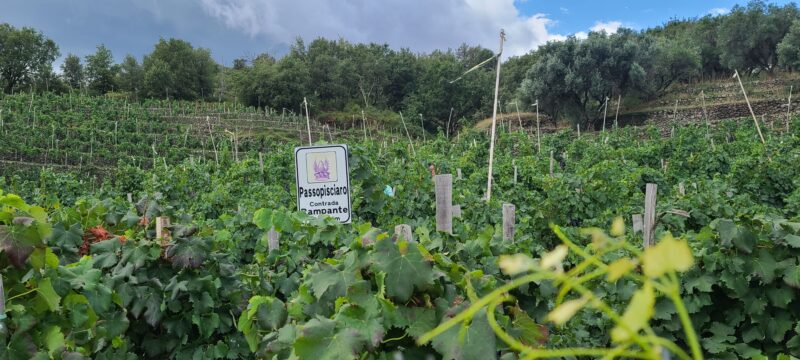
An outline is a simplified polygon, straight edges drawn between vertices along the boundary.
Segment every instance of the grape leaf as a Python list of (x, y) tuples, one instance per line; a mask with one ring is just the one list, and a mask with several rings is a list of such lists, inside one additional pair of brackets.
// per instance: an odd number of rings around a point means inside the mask
[(316, 317), (303, 325), (293, 346), (295, 352), (298, 357), (302, 359), (327, 360), (345, 360), (356, 359), (358, 354), (363, 346), (364, 340), (359, 332), (354, 329), (345, 329), (341, 331), (336, 331), (336, 321), (320, 317)]
[(496, 357), (496, 337), (488, 322), (485, 309), (480, 309), (472, 319), (466, 330), (462, 332), (461, 326), (456, 326), (452, 327), (432, 340), (433, 347), (442, 355), (444, 360), (477, 360), (492, 359)]
[(424, 259), (416, 244), (403, 241), (394, 242), (388, 238), (382, 238), (375, 243), (375, 248), (371, 255), (371, 262), (377, 270), (386, 273), (385, 283), (388, 296), (403, 302), (408, 301), (412, 294), (415, 287), (422, 289), (433, 281), (433, 273), (431, 264)]

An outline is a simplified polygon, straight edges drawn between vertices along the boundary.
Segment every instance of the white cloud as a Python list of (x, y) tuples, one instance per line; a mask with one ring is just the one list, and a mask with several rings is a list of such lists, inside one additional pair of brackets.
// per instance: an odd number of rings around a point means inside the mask
[(559, 8), (561, 12), (565, 14), (569, 14), (569, 9), (564, 7), (561, 7)]
[(290, 43), (298, 36), (310, 40), (318, 37), (335, 38), (341, 37), (353, 42), (368, 42), (387, 43), (396, 48), (407, 47), (415, 51), (428, 51), (445, 48), (455, 48), (462, 43), (477, 44), (493, 50), (497, 48), (499, 28), (504, 28), (507, 36), (504, 57), (524, 54), (548, 41), (564, 39), (563, 35), (551, 33), (550, 28), (556, 23), (545, 14), (523, 15), (514, 5), (514, 0), (387, 0), (383, 1), (361, 0), (317, 0), (295, 1), (251, 0), (202, 0), (202, 7), (210, 15), (220, 20), (227, 26), (253, 36), (265, 36), (268, 40)]
[(707, 14), (714, 16), (717, 16), (724, 15), (730, 12), (730, 10), (726, 8), (714, 8), (710, 10), (709, 10)]
[(622, 27), (622, 23), (619, 21), (599, 22), (599, 21), (594, 24), (590, 29), (591, 31), (598, 32), (604, 31), (608, 34), (612, 34), (616, 33), (619, 28)]

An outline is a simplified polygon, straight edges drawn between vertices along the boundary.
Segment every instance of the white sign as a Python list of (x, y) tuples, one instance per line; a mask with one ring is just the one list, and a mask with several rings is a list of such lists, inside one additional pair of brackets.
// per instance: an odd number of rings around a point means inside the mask
[(346, 145), (327, 145), (323, 146), (295, 147), (296, 182), (297, 186), (297, 209), (312, 215), (328, 215), (337, 219), (343, 223), (351, 223), (351, 207), (349, 173), (349, 168)]

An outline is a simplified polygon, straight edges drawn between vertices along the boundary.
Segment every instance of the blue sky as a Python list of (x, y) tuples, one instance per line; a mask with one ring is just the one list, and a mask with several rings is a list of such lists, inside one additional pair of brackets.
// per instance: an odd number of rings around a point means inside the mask
[[(569, 34), (584, 33), (596, 28), (614, 31), (619, 25), (639, 29), (662, 24), (670, 19), (698, 17), (712, 12), (723, 13), (742, 1), (710, 0), (639, 1), (627, 0), (585, 1), (571, 0), (552, 1), (538, 0), (196, 0), (4, 0), (0, 20), (16, 26), (29, 26), (38, 29), (58, 43), (63, 57), (68, 53), (84, 56), (93, 52), (96, 45), (102, 43), (109, 47), (118, 61), (128, 53), (140, 58), (151, 50), (157, 39), (174, 37), (190, 41), (193, 45), (211, 49), (215, 59), (228, 65), (236, 58), (250, 58), (265, 52), (281, 56), (298, 35), (308, 40), (318, 37), (343, 38), (356, 42), (388, 43), (393, 48), (405, 47), (418, 52), (457, 47), (461, 43), (481, 45), (492, 49), (496, 48), (498, 28), (505, 28), (508, 35), (505, 56), (523, 54), (548, 41), (560, 39)], [(776, 1), (783, 5), (789, 1)]]

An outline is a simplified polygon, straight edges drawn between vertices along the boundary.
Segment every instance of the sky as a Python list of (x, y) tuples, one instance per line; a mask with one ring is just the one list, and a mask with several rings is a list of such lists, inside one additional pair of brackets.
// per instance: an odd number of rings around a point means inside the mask
[[(638, 30), (663, 24), (671, 19), (681, 19), (724, 14), (737, 4), (746, 4), (745, 0), (682, 0), (660, 1), (624, 0), (587, 1), (582, 0), (226, 0), (3, 0), (0, 13), (0, 23), (6, 22), (18, 27), (33, 27), (58, 43), (62, 55), (57, 64), (69, 53), (83, 57), (94, 52), (98, 44), (106, 44), (118, 62), (128, 53), (140, 59), (151, 51), (160, 38), (177, 38), (186, 40), (199, 47), (208, 48), (217, 61), (230, 66), (235, 58), (253, 58), (260, 53), (269, 53), (277, 57), (285, 54), (296, 38), (301, 37), (308, 42), (318, 37), (334, 39), (344, 38), (352, 42), (388, 43), (394, 49), (408, 48), (416, 52), (428, 52), (435, 49), (456, 48), (463, 43), (497, 49), (499, 28), (504, 28), (507, 35), (504, 57), (524, 54), (549, 41), (562, 39), (571, 34), (581, 37), (592, 31), (605, 30), (612, 33), (621, 26)], [(786, 4), (788, 0), (775, 0), (776, 4)]]

